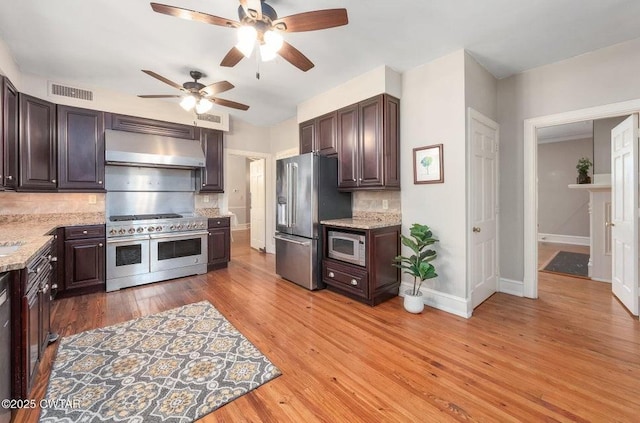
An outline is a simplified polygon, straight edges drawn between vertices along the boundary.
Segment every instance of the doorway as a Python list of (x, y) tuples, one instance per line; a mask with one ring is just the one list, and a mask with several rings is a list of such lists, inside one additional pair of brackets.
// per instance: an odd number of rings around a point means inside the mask
[(585, 109), (525, 120), (523, 159), (524, 163), (524, 254), (524, 268), (523, 293), (525, 297), (538, 298), (538, 205), (539, 207), (537, 172), (538, 166), (538, 129), (551, 126), (578, 122), (586, 120), (600, 119), (632, 114), (640, 110), (640, 100), (632, 101)]
[(250, 248), (262, 252), (266, 252), (266, 165), (269, 155), (262, 153), (233, 150), (228, 150), (226, 164), (226, 206), (231, 216), (231, 236), (232, 242), (231, 255), (246, 254)]

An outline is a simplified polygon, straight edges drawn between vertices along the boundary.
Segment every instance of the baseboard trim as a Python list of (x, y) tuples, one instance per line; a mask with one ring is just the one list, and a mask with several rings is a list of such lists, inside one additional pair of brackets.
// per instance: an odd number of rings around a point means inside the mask
[(590, 246), (590, 237), (580, 236), (575, 236), (555, 234), (538, 233), (538, 241), (541, 242), (556, 243), (576, 245), (585, 246)]
[(513, 280), (505, 278), (500, 278), (499, 281), (498, 292), (521, 297), (524, 297), (524, 282), (522, 281)]
[[(463, 298), (428, 288), (423, 287), (420, 289), (423, 294), (423, 300), (424, 304), (437, 309), (465, 318), (471, 318), (470, 302)], [(404, 296), (404, 291), (412, 288), (413, 284), (412, 283), (402, 281), (400, 288), (400, 296)]]

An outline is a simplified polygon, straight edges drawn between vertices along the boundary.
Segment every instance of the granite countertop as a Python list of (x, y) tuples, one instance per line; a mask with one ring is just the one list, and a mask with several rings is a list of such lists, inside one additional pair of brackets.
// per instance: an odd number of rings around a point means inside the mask
[(105, 215), (100, 213), (71, 213), (65, 214), (21, 215), (0, 215), (0, 246), (20, 245), (19, 249), (15, 252), (4, 257), (0, 257), (0, 272), (15, 270), (25, 268), (30, 259), (40, 251), (52, 238), (54, 229), (63, 226), (69, 226), (99, 224), (105, 224)]
[(401, 219), (400, 214), (371, 212), (355, 212), (353, 218), (346, 218), (326, 220), (321, 221), (320, 223), (326, 225), (355, 229), (364, 229), (364, 230), (381, 228), (399, 225), (401, 224)]
[(229, 214), (225, 214), (220, 211), (219, 208), (199, 208), (195, 210), (198, 216), (210, 218), (231, 217), (231, 215)]

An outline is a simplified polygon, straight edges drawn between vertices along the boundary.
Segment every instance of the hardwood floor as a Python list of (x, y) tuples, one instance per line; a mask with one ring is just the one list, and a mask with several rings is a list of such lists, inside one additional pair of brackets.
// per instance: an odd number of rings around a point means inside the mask
[[(419, 316), (403, 311), (400, 297), (371, 308), (326, 290), (309, 292), (274, 275), (274, 255), (263, 254), (242, 245), (235, 236), (230, 267), (204, 275), (118, 291), (54, 301), (52, 327), (64, 336), (203, 300), (209, 300), (282, 371), (283, 375), (203, 418), (200, 422), (423, 422), (442, 421), (529, 422), (548, 421), (581, 422), (638, 421), (640, 403), (640, 324), (612, 297), (608, 284), (540, 272), (538, 301), (497, 293), (476, 309), (469, 320), (427, 307)], [(34, 398), (43, 397), (56, 346), (47, 349), (34, 390)], [(16, 421), (36, 422), (38, 411), (22, 410)]]

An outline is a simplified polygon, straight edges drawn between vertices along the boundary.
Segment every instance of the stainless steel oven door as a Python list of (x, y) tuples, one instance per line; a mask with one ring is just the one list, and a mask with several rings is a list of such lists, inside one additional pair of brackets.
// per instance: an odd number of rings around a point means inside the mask
[(144, 274), (149, 272), (149, 236), (145, 235), (132, 237), (107, 239), (107, 279), (113, 279), (137, 275)]
[(150, 235), (150, 267), (152, 272), (167, 270), (199, 264), (206, 264), (208, 260), (207, 251), (208, 231), (193, 231), (195, 232), (182, 233), (156, 234)]

